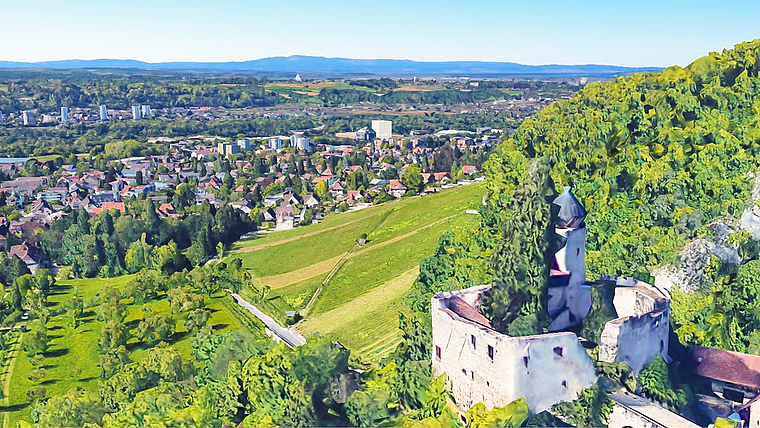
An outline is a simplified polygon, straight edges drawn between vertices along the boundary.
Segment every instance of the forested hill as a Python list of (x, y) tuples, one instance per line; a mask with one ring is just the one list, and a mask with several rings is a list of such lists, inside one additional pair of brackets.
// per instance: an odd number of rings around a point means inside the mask
[(620, 75), (645, 70), (657, 70), (657, 67), (628, 67), (592, 64), (568, 65), (551, 64), (547, 65), (526, 65), (510, 62), (456, 61), (425, 62), (408, 60), (331, 58), (312, 56), (293, 55), (286, 57), (271, 57), (247, 61), (229, 62), (173, 62), (153, 63), (131, 60), (103, 59), (87, 60), (68, 60), (37, 62), (22, 62), (0, 61), (0, 68), (69, 69), (96, 69), (110, 68), (177, 71), (202, 70), (266, 73), (351, 74), (398, 76), (419, 74), (451, 76), (472, 75), (566, 75), (579, 76)]
[(641, 73), (611, 81), (588, 85), (570, 100), (557, 102), (522, 124), (509, 140), (501, 145), (487, 164), (488, 184), (492, 196), (488, 203), (494, 208), (504, 205), (510, 190), (523, 178), (528, 158), (546, 157), (555, 186), (573, 184), (575, 193), (589, 211), (587, 268), (592, 279), (601, 274), (642, 275), (656, 265), (672, 260), (687, 240), (699, 234), (709, 222), (717, 218), (738, 217), (746, 206), (753, 181), (751, 177), (760, 167), (760, 40), (738, 44), (734, 49), (708, 55), (683, 68), (675, 66), (658, 73)]
[[(760, 164), (760, 40), (738, 44), (734, 49), (707, 55), (684, 68), (672, 67), (658, 73), (644, 73), (587, 86), (570, 100), (556, 102), (522, 124), (508, 140), (501, 144), (485, 165), (489, 195), (484, 215), (485, 228), (475, 238), (483, 248), (493, 247), (493, 255), (483, 249), (483, 261), (496, 268), (487, 271), (496, 285), (507, 284), (506, 292), (489, 304), (497, 316), (500, 305), (520, 299), (527, 302), (520, 312), (508, 316), (524, 319), (527, 332), (541, 326), (543, 293), (548, 273), (545, 264), (553, 235), (540, 232), (547, 229), (547, 210), (539, 205), (514, 202), (518, 197), (540, 200), (542, 186), (553, 183), (556, 191), (564, 185), (572, 185), (576, 195), (589, 211), (586, 266), (588, 279), (598, 279), (601, 274), (633, 276), (650, 281), (653, 268), (679, 262), (685, 245), (697, 238), (716, 239), (712, 222), (721, 221), (733, 227), (723, 244), (736, 250), (741, 261), (726, 261), (708, 254), (702, 287), (689, 294), (673, 289), (673, 319), (681, 342), (748, 352), (760, 350), (760, 291), (753, 280), (760, 272), (757, 243), (748, 232), (739, 230), (737, 221), (750, 202), (750, 196)], [(543, 166), (552, 180), (536, 178)], [(514, 238), (519, 237), (520, 254), (512, 252)], [(535, 212), (530, 217), (520, 212), (525, 205)], [(517, 286), (510, 277), (522, 277)]]
[[(738, 229), (736, 222), (748, 206), (760, 165), (760, 40), (739, 44), (734, 49), (707, 55), (684, 68), (672, 67), (657, 73), (640, 73), (610, 81), (588, 85), (570, 100), (558, 101), (526, 121), (496, 149), (484, 166), (487, 176), (488, 195), (482, 213), (482, 227), (474, 231), (460, 231), (443, 236), (437, 253), (422, 262), (413, 305), (420, 314), (428, 311), (429, 296), (435, 292), (491, 282), (495, 284), (482, 309), (496, 325), (513, 335), (539, 333), (548, 323), (545, 308), (549, 256), (557, 249), (549, 212), (552, 194), (569, 184), (589, 213), (586, 264), (588, 280), (596, 280), (603, 274), (636, 277), (650, 282), (654, 267), (680, 263), (683, 248), (698, 238), (716, 239), (712, 223), (719, 220), (733, 227), (723, 244), (736, 250), (741, 261), (726, 261), (708, 254), (701, 288), (689, 294), (673, 289), (672, 316), (680, 342), (748, 352), (760, 350), (760, 289), (754, 280), (760, 273), (759, 246), (750, 233)], [(599, 331), (583, 331), (589, 338)]]

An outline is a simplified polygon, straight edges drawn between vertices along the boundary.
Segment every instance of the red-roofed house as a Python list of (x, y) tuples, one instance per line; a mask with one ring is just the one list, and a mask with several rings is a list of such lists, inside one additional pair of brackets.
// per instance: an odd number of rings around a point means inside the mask
[(21, 243), (23, 244), (11, 246), (9, 253), (8, 252), (9, 257), (16, 256), (22, 261), (24, 262), (32, 274), (36, 274), (37, 270), (41, 268), (44, 268), (49, 264), (44, 258), (40, 250), (36, 247), (26, 242)]
[(396, 198), (402, 197), (408, 190), (406, 186), (400, 180), (396, 179), (390, 179), (389, 182), (389, 191), (388, 193), (392, 196)]
[(478, 173), (479, 171), (477, 167), (470, 165), (465, 165), (463, 166), (462, 167), (462, 171), (464, 175), (472, 175)]

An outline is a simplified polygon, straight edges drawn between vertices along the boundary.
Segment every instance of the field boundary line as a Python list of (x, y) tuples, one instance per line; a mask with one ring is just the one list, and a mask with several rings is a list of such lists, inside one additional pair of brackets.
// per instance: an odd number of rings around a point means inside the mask
[(300, 235), (268, 243), (240, 248), (232, 250), (233, 253), (243, 253), (261, 250), (266, 248), (283, 244), (312, 236), (337, 229), (371, 218), (371, 216), (367, 216), (334, 226), (319, 230), (310, 232)]

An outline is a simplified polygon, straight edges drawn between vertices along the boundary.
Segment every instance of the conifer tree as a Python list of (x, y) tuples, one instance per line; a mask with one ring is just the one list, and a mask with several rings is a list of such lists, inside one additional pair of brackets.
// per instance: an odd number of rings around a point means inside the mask
[(555, 195), (554, 186), (549, 174), (549, 165), (545, 159), (536, 159), (529, 167), (527, 176), (515, 189), (506, 207), (505, 219), (502, 225), (503, 237), (489, 261), (494, 275), (494, 287), (483, 295), (481, 310), (491, 321), (492, 325), (499, 331), (513, 335), (522, 335), (540, 333), (548, 320), (546, 309), (546, 289), (549, 273), (549, 263), (556, 248), (557, 237), (553, 229), (553, 214), (551, 202)]

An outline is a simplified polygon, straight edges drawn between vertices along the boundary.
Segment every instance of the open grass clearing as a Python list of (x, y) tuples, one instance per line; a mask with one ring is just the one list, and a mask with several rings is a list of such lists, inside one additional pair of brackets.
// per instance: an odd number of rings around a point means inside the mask
[(377, 227), (383, 220), (383, 216), (374, 216), (362, 220), (345, 227), (334, 230), (329, 233), (316, 234), (305, 238), (291, 241), (262, 250), (249, 252), (243, 252), (232, 254), (241, 258), (245, 267), (250, 270), (257, 277), (263, 277), (284, 274), (301, 269), (348, 252), (356, 243), (357, 238), (363, 233), (369, 233)]
[(418, 268), (416, 267), (407, 271), (349, 303), (324, 313), (308, 317), (296, 328), (305, 334), (319, 333), (330, 334), (355, 353), (363, 357), (373, 359), (382, 355), (371, 356), (375, 347), (380, 347), (399, 338), (401, 333), (398, 327), (398, 312), (406, 310), (400, 300), (406, 295), (418, 274)]
[(474, 217), (463, 214), (431, 227), (423, 230), (391, 245), (379, 247), (348, 260), (324, 289), (309, 315), (311, 316), (326, 312), (348, 303), (374, 288), (386, 283), (403, 272), (418, 266), (422, 259), (432, 254), (438, 243), (440, 236), (447, 230), (458, 223), (464, 221), (474, 221)]

